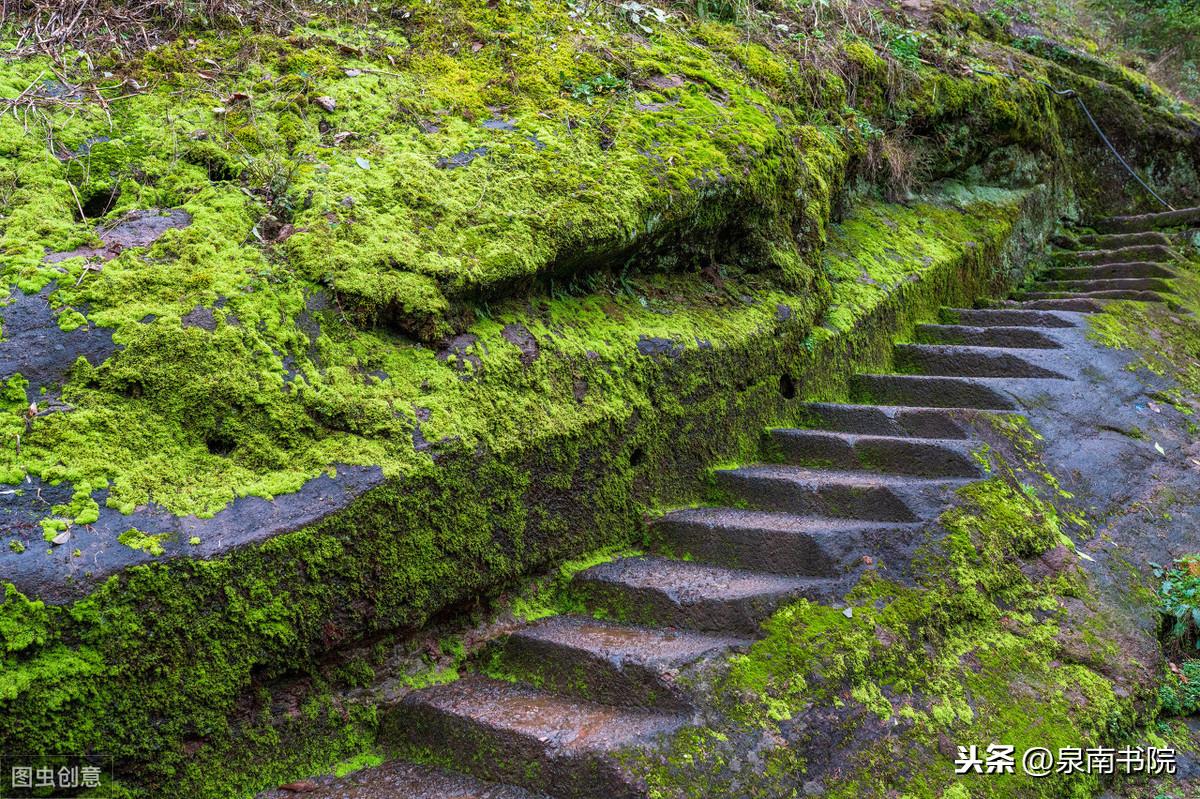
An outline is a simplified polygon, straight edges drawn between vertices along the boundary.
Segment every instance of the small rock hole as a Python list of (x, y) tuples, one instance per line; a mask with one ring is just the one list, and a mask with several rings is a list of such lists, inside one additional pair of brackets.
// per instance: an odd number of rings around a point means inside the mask
[(76, 210), (76, 217), (82, 210), (82, 216), (76, 220), (81, 222), (91, 219), (97, 219), (106, 215), (116, 202), (120, 194), (120, 188), (115, 186), (110, 190), (104, 190), (91, 194), (81, 201), (81, 207)]
[(636, 467), (640, 466), (645, 461), (645, 450), (641, 447), (636, 447), (630, 455), (630, 459), (629, 461), (631, 466)]
[(232, 437), (221, 433), (216, 433), (206, 438), (205, 443), (208, 450), (211, 454), (221, 456), (226, 456), (232, 453), (236, 447), (237, 443)]
[(787, 374), (782, 374), (779, 380), (779, 391), (783, 398), (789, 400), (794, 399), (796, 395), (796, 388), (795, 383), (791, 376)]

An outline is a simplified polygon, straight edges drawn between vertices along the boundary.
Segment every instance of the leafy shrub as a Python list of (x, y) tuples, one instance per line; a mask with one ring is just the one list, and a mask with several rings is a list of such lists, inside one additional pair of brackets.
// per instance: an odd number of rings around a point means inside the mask
[(1152, 563), (1154, 576), (1162, 580), (1158, 592), (1160, 606), (1168, 626), (1165, 632), (1169, 641), (1182, 651), (1200, 649), (1200, 555), (1189, 555), (1178, 559), (1168, 568)]
[(1175, 671), (1170, 672), (1159, 690), (1160, 707), (1163, 714), (1173, 716), (1187, 716), (1200, 712), (1200, 660), (1187, 660)]

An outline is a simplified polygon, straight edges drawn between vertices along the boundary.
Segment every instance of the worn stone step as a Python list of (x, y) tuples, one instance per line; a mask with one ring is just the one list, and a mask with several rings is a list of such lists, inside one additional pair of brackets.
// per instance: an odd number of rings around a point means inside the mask
[(963, 345), (980, 347), (1040, 349), (1059, 349), (1063, 346), (1045, 333), (1033, 328), (1021, 327), (923, 324), (916, 327), (916, 337), (919, 343)]
[(899, 522), (916, 522), (922, 518), (931, 498), (941, 499), (943, 488), (965, 482), (956, 478), (933, 478), (815, 469), (787, 465), (762, 464), (715, 472), (718, 485), (755, 509), (863, 520)]
[(830, 599), (839, 583), (824, 579), (799, 577), (733, 569), (718, 566), (654, 556), (617, 559), (580, 572), (573, 580), (573, 589), (593, 611), (623, 622), (746, 635), (756, 634), (762, 621), (783, 603), (797, 598)]
[(970, 445), (960, 440), (865, 435), (830, 431), (785, 428), (771, 430), (770, 434), (785, 462), (815, 468), (859, 470), (932, 477), (974, 477), (980, 475), (981, 469), (970, 453)]
[(1009, 300), (1004, 303), (1006, 309), (1023, 309), (1037, 311), (1054, 311), (1084, 313), (1097, 313), (1103, 309), (1103, 302), (1097, 299), (1070, 297), (1056, 297), (1051, 299)]
[(1075, 280), (1064, 280), (1044, 281), (1038, 284), (1038, 290), (1048, 292), (1063, 292), (1077, 294), (1082, 294), (1100, 291), (1160, 291), (1167, 292), (1171, 290), (1170, 284), (1164, 278), (1148, 277), (1137, 278), (1106, 278)]
[(1176, 254), (1169, 245), (1161, 244), (1149, 244), (1147, 245), (1136, 245), (1107, 249), (1094, 249), (1055, 253), (1054, 258), (1065, 265), (1077, 263), (1096, 265), (1136, 262), (1165, 262), (1175, 260)]
[(859, 402), (901, 406), (955, 408), (967, 408), (998, 411), (1013, 410), (1017, 407), (1012, 399), (987, 383), (968, 378), (912, 375), (878, 374), (860, 374), (852, 376), (850, 383), (851, 398)]
[(692, 705), (689, 693), (675, 681), (683, 669), (707, 658), (750, 643), (747, 639), (681, 630), (633, 626), (578, 616), (558, 616), (545, 619), (519, 629), (508, 637), (497, 653), (505, 667), (522, 679), (542, 688), (611, 705), (673, 711), (688, 710)]
[(1013, 298), (1020, 302), (1061, 300), (1065, 301), (1076, 300), (1127, 300), (1147, 302), (1167, 302), (1166, 298), (1153, 291), (1121, 290), (1095, 290), (1097, 291), (1077, 292), (1037, 291), (1014, 294)]
[(1177, 273), (1163, 264), (1151, 262), (1129, 262), (1092, 266), (1058, 267), (1048, 269), (1042, 277), (1049, 280), (1079, 280), (1125, 278), (1176, 278)]
[(900, 436), (951, 439), (964, 439), (969, 436), (968, 425), (980, 415), (978, 410), (958, 408), (933, 408), (843, 404), (839, 403), (809, 403), (802, 408), (800, 423), (809, 428), (867, 435)]
[(895, 347), (895, 364), (898, 371), (933, 376), (1040, 378), (1063, 378), (1061, 374), (1048, 366), (1038, 362), (1048, 360), (1044, 351), (949, 345), (902, 344)]
[(402, 754), (412, 752), (425, 758), (454, 764), (455, 768), (482, 779), (510, 783), (565, 798), (601, 796), (640, 799), (646, 795), (638, 777), (627, 772), (618, 761), (621, 752), (646, 745), (680, 727), (686, 720), (679, 715), (617, 707), (565, 697), (524, 685), (477, 676), (469, 676), (454, 682), (412, 692), (396, 705), (383, 711), (379, 740), (384, 747), (395, 747)]
[(942, 308), (939, 315), (943, 324), (983, 327), (1016, 327), (1069, 328), (1077, 326), (1073, 320), (1052, 313), (1005, 308), (967, 309)]
[(1192, 224), (1200, 224), (1200, 206), (1176, 210), (1138, 215), (1109, 217), (1098, 221), (1093, 227), (1099, 232), (1106, 233), (1131, 233), (1165, 229)]
[(922, 529), (920, 524), (839, 519), (735, 508), (695, 508), (670, 512), (651, 524), (651, 536), (657, 546), (677, 557), (689, 557), (704, 563), (738, 569), (811, 577), (834, 576), (843, 568), (867, 555), (875, 557), (909, 540)]
[(475, 778), (433, 766), (419, 765), (399, 760), (393, 760), (339, 777), (323, 777), (307, 780), (303, 791), (282, 788), (257, 794), (256, 799), (551, 799), (546, 794), (532, 792), (515, 786), (485, 782)]
[(1167, 235), (1158, 231), (1144, 231), (1146, 232), (1130, 233), (1084, 234), (1077, 237), (1076, 242), (1080, 247), (1096, 249), (1116, 249), (1130, 246), (1151, 245), (1160, 245), (1169, 246), (1172, 242)]

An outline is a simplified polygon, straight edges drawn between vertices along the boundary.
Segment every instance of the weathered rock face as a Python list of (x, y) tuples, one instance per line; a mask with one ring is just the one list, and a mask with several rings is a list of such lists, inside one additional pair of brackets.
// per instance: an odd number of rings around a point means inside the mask
[[(0, 252), (8, 292), (0, 354), (0, 475), (11, 493), (0, 493), (1, 749), (111, 752), (133, 788), (224, 797), (321, 768), (363, 749), (377, 727), (373, 707), (340, 705), (333, 691), (364, 678), (356, 663), (282, 690), (353, 645), (460, 610), (562, 560), (640, 539), (645, 511), (701, 500), (711, 464), (759, 459), (762, 429), (799, 418), (805, 402), (867, 392), (934, 401), (952, 381), (851, 377), (864, 369), (1003, 371), (1013, 360), (892, 348), (917, 322), (1015, 283), (1060, 216), (1104, 205), (1144, 211), (1075, 116), (1034, 83), (956, 69), (957, 31), (928, 35), (936, 65), (897, 62), (884, 43), (849, 37), (839, 49), (846, 71), (812, 72), (780, 29), (746, 42), (736, 26), (692, 18), (649, 32), (606, 5), (590, 23), (540, 0), (519, 13), (511, 4), (441, 3), (370, 32), (307, 30), (288, 40), (249, 34), (187, 36), (121, 68), (176, 78), (104, 109), (62, 100), (36, 60), (4, 62), (0, 95), (31, 90), (55, 128), (56, 151), (10, 116), (0, 118)], [(1139, 163), (1185, 198), (1197, 167), (1193, 124), (1127, 76), (1087, 80), (1030, 54), (972, 40), (981, 53), (1083, 84)], [(940, 182), (917, 196), (903, 179), (874, 200), (883, 130), (896, 124)], [(959, 469), (968, 455), (903, 445), (913, 469)], [(1163, 274), (1138, 273), (1138, 291), (1155, 291)], [(864, 457), (888, 456), (890, 443), (862, 442)], [(1058, 375), (1052, 358), (1033, 358), (1029, 368)], [(858, 501), (852, 481), (828, 502)], [(1050, 340), (1025, 330), (1010, 345)], [(1102, 280), (1131, 278), (1108, 263)], [(849, 539), (839, 557), (867, 552)], [(213, 74), (208, 62), (246, 66)]]
[[(1200, 275), (1169, 245), (1154, 262), (1121, 262), (1121, 248), (1059, 253), (1032, 289), (995, 308), (941, 310), (938, 324), (919, 324), (895, 356), (902, 373), (859, 375), (849, 403), (809, 403), (802, 408), (803, 427), (771, 430), (768, 463), (717, 472), (716, 506), (670, 512), (651, 524), (651, 554), (622, 557), (575, 573), (566, 614), (508, 629), (474, 666), (483, 673), (399, 696), (377, 689), (367, 694), (382, 718), (378, 743), (401, 756), (443, 768), (391, 764), (342, 780), (324, 778), (309, 786), (318, 797), (372, 796), (385, 785), (441, 797), (461, 783), (442, 768), (557, 796), (860, 796), (973, 794), (1052, 797), (1093, 794), (1101, 784), (1097, 773), (956, 775), (958, 746), (1012, 745), (1019, 764), (1030, 747), (1116, 747), (1136, 742), (1157, 709), (1158, 614), (1144, 598), (1146, 565), (1195, 550), (1200, 484), (1191, 425), (1200, 381), (1181, 355), (1197, 346)], [(1122, 301), (1106, 273), (1121, 264), (1132, 282), (1150, 270), (1165, 283), (1152, 292), (1135, 286)], [(523, 789), (470, 782), (480, 796)], [(1064, 287), (1060, 269), (1088, 270)], [(1188, 781), (1195, 764), (1184, 754), (1179, 779)]]

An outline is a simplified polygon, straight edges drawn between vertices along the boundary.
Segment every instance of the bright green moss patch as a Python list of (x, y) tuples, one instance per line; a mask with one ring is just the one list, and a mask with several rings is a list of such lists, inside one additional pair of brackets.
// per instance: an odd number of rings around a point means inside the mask
[(143, 551), (153, 556), (161, 556), (165, 551), (161, 543), (172, 535), (170, 534), (148, 535), (135, 528), (131, 528), (118, 537), (118, 542), (132, 549)]

